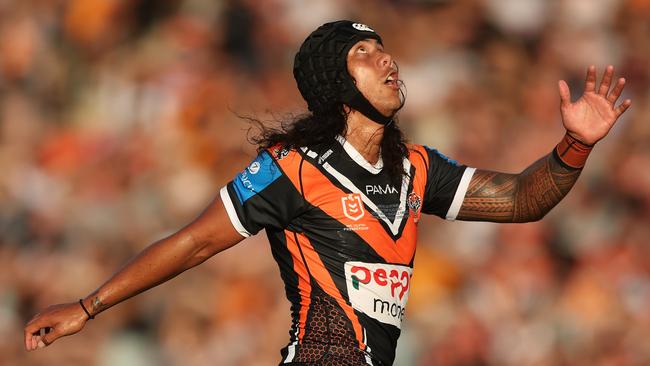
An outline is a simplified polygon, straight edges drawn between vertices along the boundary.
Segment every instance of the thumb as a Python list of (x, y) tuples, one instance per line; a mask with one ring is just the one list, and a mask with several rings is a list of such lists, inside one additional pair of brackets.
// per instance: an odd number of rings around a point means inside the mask
[(52, 343), (57, 339), (64, 335), (61, 325), (58, 325), (50, 329), (52, 330), (41, 337), (41, 341), (44, 345), (42, 346), (48, 346)]
[(570, 90), (567, 83), (563, 80), (558, 81), (558, 86), (561, 102), (561, 107), (565, 107), (569, 105), (571, 102), (571, 97)]

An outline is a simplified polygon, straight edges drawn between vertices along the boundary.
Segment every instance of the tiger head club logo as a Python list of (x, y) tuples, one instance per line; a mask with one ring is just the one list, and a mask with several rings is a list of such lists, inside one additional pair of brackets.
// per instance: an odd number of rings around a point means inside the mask
[(361, 196), (357, 193), (351, 193), (346, 196), (341, 198), (343, 211), (344, 215), (348, 218), (354, 221), (361, 219), (364, 215), (364, 210), (362, 201)]
[(273, 151), (274, 154), (277, 160), (281, 160), (287, 156), (288, 156), (289, 152), (286, 148), (278, 149), (280, 148), (275, 148)]
[(414, 192), (411, 192), (408, 196), (407, 203), (415, 222), (418, 222), (420, 217), (420, 209), (422, 204), (422, 200), (421, 197)]

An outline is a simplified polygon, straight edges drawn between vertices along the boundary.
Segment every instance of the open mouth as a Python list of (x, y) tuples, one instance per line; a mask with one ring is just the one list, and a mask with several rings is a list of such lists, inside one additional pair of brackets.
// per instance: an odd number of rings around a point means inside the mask
[(384, 84), (389, 86), (395, 89), (399, 89), (398, 80), (398, 74), (396, 71), (392, 71), (386, 78)]

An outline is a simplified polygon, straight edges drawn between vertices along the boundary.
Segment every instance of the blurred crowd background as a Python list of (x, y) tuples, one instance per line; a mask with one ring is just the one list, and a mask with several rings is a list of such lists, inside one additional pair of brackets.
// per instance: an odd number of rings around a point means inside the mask
[(255, 155), (255, 147), (247, 142), (248, 123), (238, 116), (252, 116), (273, 123), (306, 110), (291, 74), (293, 56), (306, 34), (329, 19), (352, 18), (376, 28), (398, 63), (409, 94), (399, 122), (412, 142), (430, 145), (462, 163), (479, 168), (517, 172), (551, 150), (562, 136), (557, 80), (568, 80), (575, 98), (581, 94), (587, 65), (596, 64), (599, 75), (609, 63), (628, 80), (622, 99), (633, 98), (632, 107), (593, 152), (579, 182), (566, 199), (539, 223), (513, 225), (453, 222), (428, 217), (422, 220), (411, 295), (395, 365), (650, 365), (650, 0), (407, 0), (315, 1), (286, 0), (0, 0), (0, 365), (274, 365), (280, 361), (279, 349), (288, 342), (289, 310), (280, 277), (263, 232), (165, 284), (102, 313), (81, 332), (35, 353), (24, 352), (22, 328), (28, 319), (49, 304), (74, 301), (94, 290), (135, 253), (191, 221)]

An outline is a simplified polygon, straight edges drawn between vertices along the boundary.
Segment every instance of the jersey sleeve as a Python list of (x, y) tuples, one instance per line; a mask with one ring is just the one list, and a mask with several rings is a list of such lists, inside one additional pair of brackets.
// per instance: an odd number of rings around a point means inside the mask
[(448, 220), (454, 220), (456, 219), (475, 169), (460, 164), (454, 160), (447, 157), (435, 149), (424, 146), (428, 157), (427, 178), (423, 200), (422, 212), (428, 214), (432, 214)]
[(259, 153), (249, 166), (239, 173), (236, 177), (220, 190), (220, 196), (225, 207), (229, 218), (234, 227), (242, 236), (247, 237), (255, 234), (264, 228), (284, 229), (300, 211), (304, 204), (304, 200), (293, 184), (285, 174), (272, 156), (266, 150)]

